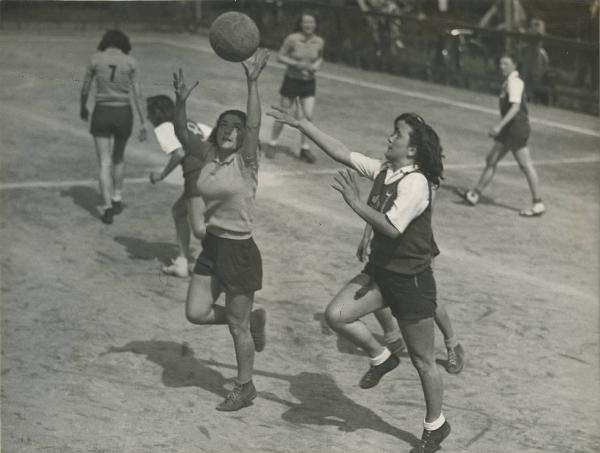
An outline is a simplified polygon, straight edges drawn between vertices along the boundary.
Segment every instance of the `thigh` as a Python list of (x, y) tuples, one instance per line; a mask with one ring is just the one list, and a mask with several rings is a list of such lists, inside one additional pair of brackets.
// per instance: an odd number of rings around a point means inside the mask
[(378, 286), (373, 282), (369, 275), (362, 273), (356, 276), (342, 288), (329, 304), (326, 310), (328, 318), (345, 322), (352, 322), (366, 315), (384, 307), (382, 296)]
[(222, 292), (222, 289), (215, 277), (207, 275), (192, 274), (188, 288), (186, 300), (186, 311), (191, 312), (208, 312), (214, 303)]
[(515, 158), (515, 159), (519, 164), (521, 167), (528, 166), (532, 166), (533, 164), (531, 157), (531, 155), (528, 147), (522, 147), (512, 152)]
[(227, 293), (225, 301), (226, 316), (229, 325), (249, 325), (249, 319), (254, 297), (254, 293), (249, 293), (233, 294)]
[(204, 217), (204, 213), (205, 205), (201, 197), (191, 197), (185, 199), (187, 210), (187, 214), (194, 234), (197, 238), (201, 239), (205, 236)]
[(123, 162), (124, 158), (125, 149), (128, 141), (128, 137), (119, 136), (115, 135), (113, 142), (112, 157), (113, 162), (118, 163)]
[(434, 348), (435, 344), (434, 337), (434, 322), (433, 318), (426, 318), (417, 320), (399, 320), (399, 325), (409, 353), (412, 357), (416, 357), (433, 360)]
[(315, 98), (314, 96), (310, 96), (310, 97), (301, 98), (299, 101), (303, 115), (307, 118), (311, 120), (314, 109), (315, 102)]
[(288, 97), (284, 96), (281, 96), (280, 102), (280, 106), (285, 109), (289, 109), (290, 108), (294, 105), (295, 101), (295, 98)]
[(509, 149), (502, 143), (498, 141), (494, 141), (493, 145), (487, 156), (488, 163), (495, 165), (505, 156)]
[(187, 217), (188, 215), (188, 211), (187, 202), (184, 196), (182, 194), (175, 202), (172, 207), (172, 210), (174, 217), (178, 218)]
[(111, 158), (111, 138), (102, 136), (94, 136), (94, 141), (95, 149), (98, 161), (100, 165), (109, 165)]

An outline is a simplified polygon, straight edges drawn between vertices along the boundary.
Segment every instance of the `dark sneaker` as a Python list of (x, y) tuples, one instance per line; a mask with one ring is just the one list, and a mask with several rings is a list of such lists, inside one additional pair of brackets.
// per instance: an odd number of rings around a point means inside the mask
[(441, 447), (441, 442), (450, 434), (451, 428), (446, 420), (443, 425), (436, 430), (431, 431), (425, 430), (423, 431), (421, 439), (419, 445), (412, 449), (410, 453), (432, 453), (438, 451)]
[(113, 208), (106, 208), (104, 211), (103, 215), (101, 217), (102, 222), (106, 224), (111, 224), (113, 223), (113, 219), (114, 213)]
[(448, 373), (453, 374), (458, 374), (463, 369), (464, 363), (464, 352), (463, 348), (461, 344), (457, 344), (454, 348), (447, 348), (448, 359), (446, 369)]
[(252, 381), (244, 384), (236, 384), (224, 400), (215, 408), (220, 411), (236, 411), (248, 406), (249, 406), (256, 397), (257, 393)]
[(123, 212), (124, 206), (122, 202), (123, 201), (113, 201), (115, 200), (111, 201), (114, 215), (117, 215)]
[(309, 148), (301, 148), (300, 151), (300, 159), (303, 160), (308, 163), (313, 163), (316, 161), (316, 157), (313, 154)]
[(261, 352), (264, 350), (266, 343), (266, 331), (265, 327), (266, 323), (266, 311), (261, 308), (252, 311), (250, 318), (250, 331), (254, 344), (256, 352)]
[(401, 337), (399, 339), (387, 344), (386, 345), (386, 346), (391, 353), (397, 356), (401, 353), (406, 349), (406, 347), (405, 343)]
[(399, 365), (400, 361), (398, 357), (393, 354), (391, 354), (389, 358), (384, 362), (380, 365), (372, 366), (369, 369), (361, 379), (359, 383), (360, 388), (367, 389), (374, 387), (378, 384), (382, 377), (387, 373), (391, 371)]

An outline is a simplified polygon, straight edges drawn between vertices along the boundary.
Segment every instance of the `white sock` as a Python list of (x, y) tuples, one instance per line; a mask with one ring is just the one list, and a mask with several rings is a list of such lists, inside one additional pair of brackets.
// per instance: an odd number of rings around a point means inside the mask
[(122, 201), (122, 196), (120, 191), (115, 191), (114, 195), (111, 198), (112, 201), (117, 202)]
[(449, 349), (456, 347), (458, 343), (456, 336), (455, 334), (453, 337), (449, 338), (444, 340), (446, 348)]
[(439, 418), (432, 422), (428, 422), (424, 420), (424, 429), (428, 431), (433, 431), (439, 429), (445, 422), (445, 418), (442, 412), (439, 417)]
[(273, 147), (277, 146), (277, 142), (278, 144), (277, 140), (271, 140), (269, 143), (269, 145)]
[(370, 363), (372, 366), (376, 366), (381, 364), (387, 360), (391, 355), (391, 353), (387, 347), (384, 347), (383, 352), (377, 356), (372, 358), (370, 358)]

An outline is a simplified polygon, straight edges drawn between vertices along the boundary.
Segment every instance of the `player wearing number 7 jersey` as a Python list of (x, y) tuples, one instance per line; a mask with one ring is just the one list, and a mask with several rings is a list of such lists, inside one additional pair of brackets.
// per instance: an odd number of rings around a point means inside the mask
[(143, 114), (141, 108), (141, 95), (137, 80), (137, 61), (129, 55), (131, 48), (128, 36), (119, 30), (110, 30), (105, 33), (98, 46), (97, 52), (92, 55), (86, 71), (80, 99), (80, 116), (84, 121), (88, 121), (89, 113), (87, 106), (87, 101), (93, 81), (96, 81), (95, 105), (90, 124), (90, 131), (93, 136), (99, 165), (99, 183), (104, 205), (104, 212), (101, 218), (104, 223), (109, 224), (113, 223), (113, 215), (120, 213), (123, 209), (122, 194), (124, 175), (124, 151), (133, 128), (133, 117), (130, 98), (132, 94), (134, 103), (140, 119), (140, 128), (139, 139), (143, 141), (146, 137)]

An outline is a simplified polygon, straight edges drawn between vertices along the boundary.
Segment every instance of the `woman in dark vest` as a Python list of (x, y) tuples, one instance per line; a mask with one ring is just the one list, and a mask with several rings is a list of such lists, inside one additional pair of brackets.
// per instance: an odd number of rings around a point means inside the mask
[(512, 152), (527, 180), (532, 197), (532, 204), (530, 208), (522, 210), (518, 213), (523, 217), (538, 217), (544, 214), (545, 208), (539, 190), (539, 179), (533, 164), (527, 143), (531, 131), (528, 116), (525, 85), (519, 75), (514, 57), (506, 55), (500, 59), (500, 68), (505, 78), (499, 97), (500, 121), (488, 131), (488, 135), (494, 139), (494, 143), (486, 158), (486, 165), (476, 186), (468, 190), (459, 190), (459, 194), (470, 206), (475, 206), (479, 201), (481, 194), (492, 180), (498, 164), (508, 151)]
[(365, 351), (371, 357), (371, 368), (382, 375), (398, 366), (398, 358), (378, 342), (360, 318), (388, 305), (397, 319), (411, 359), (419, 375), (426, 402), (426, 414), (421, 442), (412, 452), (434, 452), (451, 431), (442, 413), (443, 387), (442, 379), (434, 358), (434, 317), (436, 309), (436, 286), (431, 267), (432, 258), (437, 252), (431, 227), (432, 199), (442, 176), (442, 150), (438, 135), (419, 115), (408, 113), (402, 114), (395, 119), (383, 161), (350, 150), (341, 142), (323, 132), (306, 119), (297, 120), (288, 111), (275, 107), (268, 114), (276, 120), (296, 128), (311, 139), (332, 158), (374, 181), (367, 204), (362, 201), (354, 174), (348, 170), (339, 174), (332, 187), (342, 194), (347, 204), (365, 221), (373, 226), (374, 236), (368, 263), (365, 269), (344, 286), (326, 308), (326, 319), (331, 328)]

